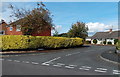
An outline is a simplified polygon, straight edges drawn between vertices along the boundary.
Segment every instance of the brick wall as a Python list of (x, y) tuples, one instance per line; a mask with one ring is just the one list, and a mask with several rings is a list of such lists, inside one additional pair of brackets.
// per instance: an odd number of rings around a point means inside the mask
[(24, 34), (20, 31), (16, 31), (16, 27), (13, 27), (12, 31), (10, 31), (10, 27), (7, 27), (5, 33), (7, 35), (20, 35)]

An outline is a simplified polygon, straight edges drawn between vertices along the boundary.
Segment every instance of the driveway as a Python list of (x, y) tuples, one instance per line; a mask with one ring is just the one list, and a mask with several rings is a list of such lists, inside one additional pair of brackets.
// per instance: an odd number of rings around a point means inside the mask
[(88, 46), (85, 46), (77, 48), (62, 49), (58, 50), (45, 50), (50, 52), (45, 52), (30, 54), (14, 55), (2, 58), (3, 59), (0, 59), (2, 62), (2, 74), (5, 75), (119, 75), (120, 73), (119, 69), (120, 65), (119, 65), (105, 61), (102, 58), (101, 60), (100, 54), (105, 51), (115, 50), (114, 49), (116, 48), (113, 46), (97, 46), (92, 45)]

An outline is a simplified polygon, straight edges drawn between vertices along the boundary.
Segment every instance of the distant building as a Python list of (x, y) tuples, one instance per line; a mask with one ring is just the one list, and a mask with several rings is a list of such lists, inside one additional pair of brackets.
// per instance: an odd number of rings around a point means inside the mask
[[(11, 25), (16, 22), (10, 23), (12, 24), (7, 24), (3, 19), (0, 23), (0, 35), (23, 35), (23, 31), (22, 33), (21, 28), (22, 26), (18, 24), (19, 25)], [(49, 29), (46, 29), (41, 32), (33, 32), (32, 35), (35, 36), (51, 36), (51, 29), (49, 25), (48, 28)], [(20, 20), (16, 21), (17, 22)]]
[(98, 32), (95, 34), (90, 38), (88, 39), (91, 40), (91, 44), (94, 44), (93, 41), (95, 38), (97, 40), (97, 44), (104, 44), (104, 42), (105, 40), (107, 45), (109, 41), (110, 42), (111, 42), (113, 46), (114, 44), (114, 40), (116, 39), (120, 39), (120, 30), (116, 31), (112, 31), (112, 29), (111, 29), (107, 32)]

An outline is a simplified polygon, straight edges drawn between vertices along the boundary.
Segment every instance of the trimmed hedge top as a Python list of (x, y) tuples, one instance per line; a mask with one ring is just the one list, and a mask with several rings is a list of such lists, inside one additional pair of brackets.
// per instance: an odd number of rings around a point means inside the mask
[(120, 50), (120, 40), (119, 40), (116, 45), (118, 47), (116, 48)]
[(17, 49), (28, 49), (43, 48), (58, 48), (67, 47), (71, 47), (83, 45), (83, 39), (79, 38), (73, 38), (59, 37), (45, 36), (30, 36), (26, 35), (28, 36), (22, 35), (1, 35), (0, 38), (1, 39), (0, 42), (1, 43), (0, 47), (2, 50)]

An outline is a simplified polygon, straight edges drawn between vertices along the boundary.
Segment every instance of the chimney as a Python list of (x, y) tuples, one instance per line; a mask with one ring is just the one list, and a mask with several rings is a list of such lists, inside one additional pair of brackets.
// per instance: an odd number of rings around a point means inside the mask
[(109, 33), (112, 33), (112, 29), (111, 30), (110, 28)]

